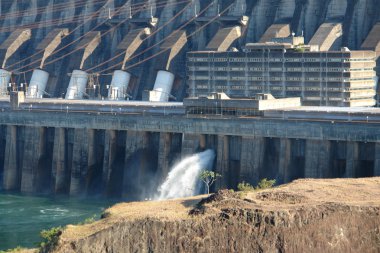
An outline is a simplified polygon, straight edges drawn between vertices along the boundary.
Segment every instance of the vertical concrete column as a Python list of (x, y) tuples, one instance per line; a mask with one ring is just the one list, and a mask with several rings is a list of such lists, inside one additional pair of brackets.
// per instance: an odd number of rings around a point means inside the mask
[(85, 175), (87, 174), (88, 156), (88, 133), (86, 129), (74, 129), (74, 139), (73, 154), (71, 174), (70, 189), (70, 195), (75, 196), (84, 193), (85, 181)]
[(240, 167), (240, 182), (244, 181), (254, 185), (258, 183), (260, 175), (260, 169), (264, 166), (265, 144), (265, 138), (261, 137), (242, 137), (241, 157), (240, 162), (241, 160)]
[(283, 138), (285, 139), (280, 139), (280, 144), (278, 164), (279, 176), (282, 183), (286, 183), (290, 181), (290, 176), (291, 174), (289, 170), (292, 168), (290, 168), (291, 158), (291, 141), (292, 140), (288, 139)]
[(110, 182), (109, 182), (111, 174), (111, 167), (114, 162), (115, 158), (117, 145), (116, 138), (116, 131), (114, 130), (106, 130), (105, 135), (104, 152), (103, 169), (102, 178), (103, 176), (102, 182), (103, 180), (103, 189), (107, 189)]
[(356, 172), (358, 168), (359, 154), (359, 146), (357, 142), (347, 142), (346, 145), (346, 162), (345, 177), (348, 178), (352, 178), (356, 176)]
[(38, 186), (37, 184), (42, 182), (38, 182), (38, 172), (41, 160), (45, 152), (45, 128), (30, 127), (26, 127), (24, 134), (25, 147), (24, 151), (21, 181), (21, 192), (26, 193), (35, 193)]
[(67, 171), (67, 161), (66, 156), (67, 158), (66, 135), (66, 129), (62, 128), (56, 128), (54, 137), (53, 160), (52, 173), (55, 184), (55, 188), (54, 186), (55, 193), (66, 193), (68, 189), (70, 178)]
[(305, 161), (305, 169), (304, 167), (305, 174), (305, 178), (325, 178), (329, 177), (330, 173), (331, 156), (330, 151), (331, 146), (330, 141), (322, 140), (306, 140)]
[(375, 149), (374, 166), (374, 176), (380, 176), (380, 142), (376, 142), (375, 145)]
[(5, 156), (4, 166), (3, 187), (4, 190), (18, 190), (20, 186), (21, 176), (20, 169), (18, 166), (17, 142), (17, 126), (8, 126), (7, 129), (6, 141)]
[(182, 138), (182, 150), (181, 154), (182, 158), (194, 154), (199, 147), (201, 138), (200, 135), (194, 134), (183, 134)]
[[(89, 129), (88, 132), (88, 147), (87, 166), (88, 170), (94, 170), (94, 169), (96, 166), (97, 158), (96, 160), (96, 155), (95, 130), (93, 129)], [(88, 190), (89, 186), (91, 182), (88, 180), (86, 180), (86, 193)], [(90, 172), (93, 173), (93, 172), (94, 171)]]
[(215, 188), (216, 190), (229, 187), (228, 186), (228, 180), (229, 172), (228, 174), (229, 156), (229, 140), (228, 136), (220, 136), (219, 134), (218, 138), (217, 153), (217, 161), (216, 172), (220, 174), (223, 177), (221, 178), (215, 182)]
[(158, 154), (158, 173), (161, 180), (162, 182), (166, 178), (169, 172), (169, 158), (171, 149), (172, 135), (171, 133), (160, 133), (159, 147)]
[(142, 183), (142, 176), (146, 168), (146, 161), (142, 157), (142, 152), (137, 153), (147, 148), (149, 144), (149, 134), (146, 132), (128, 131), (126, 141), (125, 168), (123, 182), (123, 196), (129, 196), (133, 198), (139, 197), (141, 193), (140, 187)]

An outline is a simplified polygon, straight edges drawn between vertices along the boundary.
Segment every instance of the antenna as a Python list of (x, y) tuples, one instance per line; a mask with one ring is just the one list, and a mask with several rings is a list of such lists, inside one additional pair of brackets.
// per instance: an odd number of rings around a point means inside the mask
[(152, 4), (150, 9), (151, 11), (151, 18), (153, 18), (153, 9)]
[(108, 8), (108, 19), (112, 19), (111, 14), (111, 10), (112, 9)]
[(129, 10), (129, 18), (132, 19), (132, 9), (130, 5)]

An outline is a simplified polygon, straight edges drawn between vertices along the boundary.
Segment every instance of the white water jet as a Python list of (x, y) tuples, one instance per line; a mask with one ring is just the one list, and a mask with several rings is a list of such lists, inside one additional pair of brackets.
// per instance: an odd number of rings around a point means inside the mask
[(193, 155), (184, 159), (172, 168), (163, 184), (158, 188), (159, 195), (155, 198), (159, 200), (167, 199), (180, 198), (192, 196), (200, 194), (201, 187), (201, 183), (199, 179), (199, 176), (202, 170), (206, 169), (211, 170), (212, 168), (215, 156), (215, 152), (212, 150), (206, 150), (206, 151)]

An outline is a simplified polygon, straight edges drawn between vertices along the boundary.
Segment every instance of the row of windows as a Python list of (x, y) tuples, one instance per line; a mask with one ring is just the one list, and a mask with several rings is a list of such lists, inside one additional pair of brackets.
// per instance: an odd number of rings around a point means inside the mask
[(209, 66), (204, 67), (189, 66), (188, 69), (190, 71), (247, 71), (245, 70), (252, 71), (264, 71), (281, 72), (283, 71), (292, 72), (343, 72), (360, 71), (358, 72), (369, 71), (373, 71), (373, 68), (365, 68), (361, 69), (355, 68), (356, 69), (344, 68), (293, 68), (269, 67), (271, 68), (263, 67), (259, 67), (257, 68), (251, 67), (207, 67)]
[[(348, 89), (339, 88), (335, 88), (315, 87), (299, 87), (285, 86), (287, 87), (281, 86), (269, 86), (268, 88), (271, 90), (284, 90), (284, 89), (288, 91), (301, 91), (299, 92), (306, 91), (314, 91), (321, 92), (319, 91), (339, 92), (346, 92), (347, 90)], [(267, 87), (265, 86), (259, 86), (261, 85), (255, 86), (251, 86), (247, 87), (242, 85), (233, 85), (229, 87), (232, 90), (246, 90), (247, 88), (251, 90), (255, 89), (258, 90), (263, 90)], [(223, 85), (216, 85), (215, 87), (218, 89), (223, 90), (227, 90), (229, 86)], [(197, 85), (196, 88), (199, 89), (209, 89), (208, 85)]]
[(254, 58), (247, 57), (231, 58), (225, 58), (227, 57), (220, 58), (194, 57), (188, 57), (188, 61), (191, 62), (269, 62), (323, 62), (366, 62), (373, 61), (373, 59), (371, 58), (335, 58), (329, 57), (313, 58), (270, 58), (266, 57)]
[(262, 81), (266, 80), (271, 81), (292, 81), (305, 82), (309, 81), (316, 82), (340, 82), (361, 81), (367, 81), (374, 80), (371, 78), (352, 78), (330, 77), (303, 77), (305, 78), (299, 77), (275, 77), (261, 76), (257, 77), (251, 76), (246, 77), (244, 76), (203, 76), (197, 75), (199, 76), (189, 76), (189, 80), (223, 80), (228, 81), (226, 80), (237, 81)]

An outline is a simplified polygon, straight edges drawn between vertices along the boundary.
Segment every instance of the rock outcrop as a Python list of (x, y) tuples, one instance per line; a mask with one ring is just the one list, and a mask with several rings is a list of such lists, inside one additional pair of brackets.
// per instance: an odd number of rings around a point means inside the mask
[(380, 252), (380, 178), (365, 179), (297, 180), (290, 184), (267, 190), (251, 192), (232, 192), (225, 190), (203, 199), (202, 196), (193, 198), (164, 201), (119, 204), (107, 210), (103, 219), (92, 224), (81, 226), (70, 226), (62, 233), (56, 252), (188, 252)]

